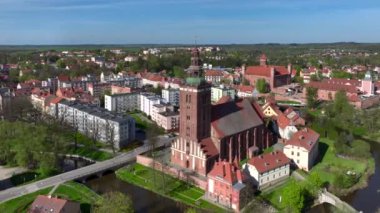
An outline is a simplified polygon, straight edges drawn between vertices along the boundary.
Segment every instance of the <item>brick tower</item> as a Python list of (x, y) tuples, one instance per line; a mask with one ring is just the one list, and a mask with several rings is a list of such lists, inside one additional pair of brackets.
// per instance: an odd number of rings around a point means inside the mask
[(179, 137), (172, 143), (171, 152), (171, 162), (179, 166), (196, 172), (202, 175), (206, 175), (210, 168), (209, 156), (203, 151), (204, 144), (201, 144), (210, 139), (211, 125), (211, 85), (204, 81), (204, 79), (198, 78), (188, 78), (185, 85), (180, 88), (180, 122)]
[(201, 66), (200, 53), (198, 49), (196, 47), (192, 49), (191, 54), (191, 64), (189, 68), (189, 69), (191, 73), (189, 74), (193, 77), (199, 77), (201, 74)]

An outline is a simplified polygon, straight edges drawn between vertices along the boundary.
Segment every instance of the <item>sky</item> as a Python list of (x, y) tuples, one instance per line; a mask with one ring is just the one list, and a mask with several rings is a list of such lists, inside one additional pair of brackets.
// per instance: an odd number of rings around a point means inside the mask
[(0, 44), (8, 45), (41, 44), (193, 44), (196, 38), (198, 44), (245, 44), (268, 43), (315, 43), (338, 42), (380, 42), (380, 0), (228, 0), (0, 0)]

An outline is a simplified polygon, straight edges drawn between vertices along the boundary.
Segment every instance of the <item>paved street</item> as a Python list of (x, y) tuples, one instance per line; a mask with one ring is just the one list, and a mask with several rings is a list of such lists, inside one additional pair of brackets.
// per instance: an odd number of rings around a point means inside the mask
[[(125, 164), (135, 159), (136, 156), (142, 153), (149, 151), (151, 147), (145, 142), (145, 145), (137, 148), (127, 153), (121, 154), (109, 160), (98, 162), (94, 164), (61, 174), (32, 183), (25, 185), (17, 187), (13, 187), (6, 190), (0, 192), (0, 202), (2, 202), (18, 197), (22, 195), (31, 193), (39, 190), (45, 188), (83, 177), (115, 167)], [(173, 138), (169, 138), (164, 136), (160, 136), (157, 143), (157, 147), (168, 145)]]

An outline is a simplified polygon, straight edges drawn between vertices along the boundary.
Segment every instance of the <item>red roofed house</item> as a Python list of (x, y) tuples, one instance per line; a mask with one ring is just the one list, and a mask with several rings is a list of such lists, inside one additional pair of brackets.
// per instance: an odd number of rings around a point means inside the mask
[(319, 154), (318, 148), (319, 138), (320, 135), (311, 129), (309, 128), (305, 128), (293, 134), (293, 136), (286, 142), (283, 150), (285, 154), (288, 158), (292, 159), (295, 164), (301, 169), (308, 171), (312, 168)]
[(215, 105), (211, 106), (211, 85), (199, 78), (192, 78), (192, 82), (180, 88), (180, 128), (179, 133), (180, 137), (173, 141), (171, 149), (172, 154), (171, 158), (171, 162), (177, 165), (194, 171), (201, 175), (205, 176), (211, 170), (214, 163), (218, 158), (230, 162), (239, 162), (240, 160), (253, 156), (255, 151), (271, 146), (272, 136), (266, 128), (262, 118), (252, 103), (246, 99), (237, 101), (220, 101)]
[(291, 84), (291, 79), (294, 74), (295, 76), (296, 70), (292, 69), (292, 67), (289, 63), (288, 67), (282, 66), (277, 66), (267, 65), (267, 59), (265, 55), (263, 54), (260, 58), (260, 65), (258, 66), (253, 66), (243, 67), (243, 77), (249, 81), (251, 85), (255, 85), (257, 80), (260, 79), (265, 79), (271, 89), (282, 86)]
[(219, 84), (222, 79), (223, 79), (223, 75), (224, 75), (222, 71), (216, 70), (206, 70), (204, 76), (205, 74), (205, 80), (210, 83), (215, 84)]
[(258, 189), (261, 189), (272, 185), (273, 184), (285, 179), (289, 177), (290, 173), (290, 161), (285, 154), (279, 151), (275, 151), (273, 152), (257, 156), (253, 158), (249, 159), (247, 163), (243, 165), (244, 170), (254, 179), (254, 183), (257, 185)]
[(241, 209), (243, 205), (241, 197), (243, 193), (242, 192), (246, 189), (246, 185), (243, 183), (244, 179), (242, 172), (238, 168), (232, 164), (225, 161), (220, 162), (216, 162), (213, 168), (207, 176), (207, 187), (205, 197), (210, 200), (237, 211)]
[(57, 198), (49, 196), (42, 195), (38, 195), (37, 197), (31, 205), (28, 211), (30, 213), (64, 213), (68, 212), (73, 213), (80, 213), (80, 204), (76, 202), (69, 201), (64, 199)]
[(236, 85), (237, 95), (237, 96), (242, 98), (247, 97), (253, 97), (253, 91), (256, 89), (252, 86), (248, 85), (238, 85), (237, 87)]

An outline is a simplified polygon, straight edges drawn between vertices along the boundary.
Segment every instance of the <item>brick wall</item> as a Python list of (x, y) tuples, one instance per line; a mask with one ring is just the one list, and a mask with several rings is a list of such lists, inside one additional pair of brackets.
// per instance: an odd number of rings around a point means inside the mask
[[(182, 171), (176, 168), (170, 166), (164, 165), (163, 165), (159, 162), (155, 161), (155, 169), (163, 172), (176, 178), (178, 178), (184, 181), (186, 181), (187, 177), (187, 175)], [(199, 178), (194, 175), (190, 175), (189, 177), (191, 181), (192, 182), (200, 188), (204, 190), (206, 190), (207, 184), (207, 180), (204, 180)], [(139, 155), (136, 158), (136, 162), (140, 164), (148, 167), (152, 167), (153, 165), (153, 159), (145, 156)]]

